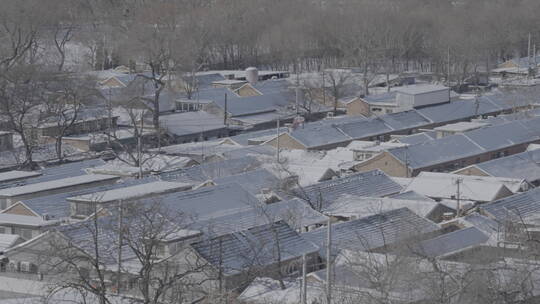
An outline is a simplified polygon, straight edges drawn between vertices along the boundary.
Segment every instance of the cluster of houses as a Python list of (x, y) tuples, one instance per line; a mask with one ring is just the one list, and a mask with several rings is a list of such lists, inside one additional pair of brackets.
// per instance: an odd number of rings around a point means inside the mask
[[(339, 105), (343, 115), (326, 115), (333, 109), (322, 103), (300, 108), (291, 89), (288, 72), (246, 70), (197, 73), (196, 77), (176, 81), (189, 85), (190, 95), (177, 98), (172, 89), (163, 91), (160, 122), (173, 144), (144, 151), (155, 163), (137, 171), (114, 160), (93, 157), (56, 164), (42, 162), (39, 171), (6, 170), (0, 172), (0, 293), (12, 298), (37, 299), (50, 294), (51, 288), (72, 282), (105, 288), (105, 292), (119, 302), (143, 298), (139, 286), (149, 262), (159, 270), (150, 275), (166, 280), (175, 277), (172, 268), (188, 274), (178, 280), (186, 289), (182, 302), (211, 301), (211, 296), (233, 298), (250, 303), (324, 303), (332, 290), (334, 302), (371, 297), (386, 303), (435, 303), (433, 295), (435, 275), (446, 274), (444, 282), (449, 289), (458, 279), (469, 280), (467, 269), (498, 269), (512, 261), (518, 274), (528, 270), (528, 281), (518, 286), (507, 284), (498, 288), (520, 299), (540, 300), (539, 274), (531, 257), (538, 248), (540, 204), (540, 103), (517, 92), (498, 91), (471, 99), (461, 99), (447, 87), (430, 84), (410, 84), (383, 94), (353, 98)], [(103, 130), (113, 127), (128, 140), (133, 136), (124, 112), (84, 116), (65, 137), (65, 143), (81, 150), (100, 152), (106, 148)], [(139, 77), (116, 70), (100, 80), (100, 89), (109, 101), (117, 100)], [(0, 151), (13, 149), (12, 133), (0, 132)], [(398, 269), (397, 282), (373, 283), (375, 279)], [(146, 260), (135, 243), (156, 245)], [(54, 136), (54, 127), (44, 124), (39, 137)], [(155, 94), (151, 89), (137, 106), (142, 110)], [(160, 302), (166, 302), (170, 292), (163, 292)], [(155, 134), (149, 125), (147, 137)], [(311, 115), (307, 121), (297, 117)]]

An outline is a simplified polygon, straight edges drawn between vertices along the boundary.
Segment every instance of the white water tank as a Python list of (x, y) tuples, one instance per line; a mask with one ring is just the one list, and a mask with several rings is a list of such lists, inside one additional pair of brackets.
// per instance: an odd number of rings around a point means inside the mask
[(258, 81), (258, 72), (257, 68), (253, 67), (249, 67), (245, 70), (246, 74), (246, 79), (249, 83), (254, 84)]

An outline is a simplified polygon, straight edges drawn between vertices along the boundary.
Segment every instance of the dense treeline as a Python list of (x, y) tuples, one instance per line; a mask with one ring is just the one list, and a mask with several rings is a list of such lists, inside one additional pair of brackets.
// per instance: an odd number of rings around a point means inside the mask
[[(450, 58), (452, 72), (456, 76), (488, 66), (511, 57), (526, 55), (528, 33), (532, 35), (533, 42), (540, 40), (539, 21), (535, 14), (540, 10), (540, 2), (533, 0), (298, 0), (291, 1), (237, 0), (169, 0), (155, 1), (133, 0), (49, 0), (45, 3), (33, 0), (5, 0), (1, 14), (2, 26), (0, 33), (4, 45), (0, 51), (3, 62), (14, 51), (21, 53), (27, 51), (34, 57), (46, 47), (59, 70), (64, 68), (66, 46), (75, 43), (83, 47), (87, 63), (98, 70), (132, 62), (167, 64), (169, 69), (193, 70), (242, 68), (252, 65), (277, 69), (292, 68), (298, 63), (302, 69), (318, 69), (322, 66), (354, 66), (372, 70), (390, 70), (394, 72), (410, 69), (423, 69), (446, 75)], [(14, 50), (13, 39), (17, 42), (29, 42)]]

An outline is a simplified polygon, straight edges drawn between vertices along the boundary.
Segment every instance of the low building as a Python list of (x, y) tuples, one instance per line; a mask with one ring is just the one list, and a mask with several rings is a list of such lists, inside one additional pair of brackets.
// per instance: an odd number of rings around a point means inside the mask
[(198, 111), (194, 112), (177, 113), (166, 115), (161, 115), (159, 118), (161, 126), (171, 137), (174, 143), (183, 143), (205, 141), (212, 139), (226, 137), (230, 135), (229, 127), (225, 125), (223, 117), (219, 117), (202, 111)]
[(194, 251), (211, 265), (214, 274), (209, 278), (222, 276), (223, 286), (226, 290), (236, 290), (245, 288), (252, 280), (261, 275), (277, 278), (284, 275), (289, 276), (299, 273), (302, 263), (302, 257), (306, 257), (308, 270), (314, 270), (319, 269), (319, 261), (318, 248), (293, 230), (284, 221), (278, 221), (274, 223), (265, 224), (244, 230), (237, 233), (232, 233), (205, 240), (192, 244)]
[(428, 171), (447, 172), (475, 164), (525, 151), (529, 144), (540, 142), (540, 135), (537, 131), (540, 124), (540, 117), (528, 120), (516, 121), (475, 130), (456, 135), (448, 136), (414, 145), (389, 150), (361, 163), (355, 165), (354, 169), (358, 171), (367, 171), (375, 169), (379, 169), (392, 176), (403, 177), (416, 176), (422, 171)]
[(523, 179), (532, 185), (536, 186), (540, 185), (540, 149), (535, 149), (512, 155), (472, 165), (458, 170), (454, 172), (456, 174), (478, 176), (488, 176)]
[(422, 172), (412, 180), (404, 191), (412, 191), (428, 197), (437, 201), (449, 200), (466, 202), (485, 203), (497, 200), (514, 194), (520, 191), (527, 190), (527, 184), (523, 180), (503, 179), (488, 177), (462, 176), (454, 174), (429, 172)]
[(450, 124), (434, 128), (433, 130), (436, 132), (436, 138), (440, 138), (451, 135), (460, 134), (469, 131), (475, 130), (484, 127), (489, 126), (489, 123), (473, 122), (460, 122), (458, 123)]
[(90, 174), (76, 176), (36, 183), (15, 187), (0, 189), (0, 210), (6, 209), (20, 200), (27, 199), (64, 192), (77, 189), (89, 188), (109, 183), (116, 181), (119, 177), (110, 175)]
[(353, 161), (363, 161), (369, 159), (378, 154), (384, 151), (395, 148), (407, 146), (407, 144), (400, 143), (372, 141), (353, 141), (346, 147), (353, 151)]
[(309, 186), (293, 189), (291, 192), (292, 195), (305, 200), (316, 210), (324, 210), (329, 206), (337, 201), (344, 195), (382, 197), (399, 193), (403, 188), (380, 170), (373, 170), (373, 171), (357, 173), (347, 176), (333, 179), (313, 184)]
[(352, 99), (346, 102), (345, 106), (347, 115), (353, 116), (357, 116), (361, 115), (363, 116), (380, 115), (397, 112), (398, 106), (396, 102), (396, 98), (397, 92), (393, 91), (387, 93), (381, 94), (369, 95), (364, 97), (360, 97)]
[(95, 213), (95, 211), (118, 202), (128, 202), (175, 192), (188, 190), (192, 188), (191, 184), (173, 182), (157, 181), (155, 182), (125, 187), (71, 197), (67, 199), (71, 206), (71, 216), (74, 217), (85, 218)]
[[(331, 253), (332, 257), (336, 257), (341, 250), (366, 251), (375, 252), (386, 249), (391, 246), (404, 241), (437, 232), (441, 227), (429, 220), (419, 216), (407, 208), (400, 208), (361, 218), (332, 225), (332, 249)], [(303, 238), (313, 243), (320, 249), (319, 254), (325, 258), (326, 256), (327, 228), (324, 227), (302, 234)]]
[(420, 85), (414, 85), (395, 88), (397, 92), (396, 98), (396, 102), (399, 108), (404, 109), (420, 108), (421, 107), (438, 104), (450, 102), (451, 93), (449, 88), (441, 85), (431, 85), (424, 84)]

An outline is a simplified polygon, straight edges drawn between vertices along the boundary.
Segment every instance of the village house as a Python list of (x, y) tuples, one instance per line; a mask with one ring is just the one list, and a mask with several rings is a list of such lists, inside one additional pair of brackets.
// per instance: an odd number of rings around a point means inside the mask
[(528, 144), (540, 142), (540, 134), (535, 130), (539, 130), (540, 118), (535, 118), (527, 120), (516, 121), (479, 129), (418, 144), (389, 150), (361, 163), (354, 165), (354, 169), (358, 171), (367, 171), (377, 168), (392, 176), (403, 177), (416, 176), (422, 171), (432, 171), (447, 172), (478, 163), (526, 151)]
[(486, 123), (476, 122), (458, 122), (460, 123), (455, 123), (437, 127), (433, 129), (436, 135), (436, 138), (440, 138), (451, 135), (460, 134), (464, 132), (475, 130), (483, 127), (490, 126)]
[(304, 199), (316, 210), (320, 210), (324, 211), (329, 206), (340, 199), (341, 196), (347, 195), (377, 197), (383, 197), (399, 193), (402, 189), (402, 187), (381, 171), (377, 170), (366, 172), (362, 172), (313, 184), (305, 187), (297, 188), (291, 190), (291, 195)]
[[(410, 239), (417, 238), (426, 238), (430, 235), (434, 235), (441, 229), (438, 225), (427, 219), (423, 218), (406, 208), (400, 208), (393, 210), (383, 212), (370, 216), (332, 225), (332, 246), (331, 255), (335, 258), (341, 250), (369, 251), (374, 252), (383, 251), (388, 249), (392, 246)], [(316, 245), (320, 249), (319, 254), (326, 259), (327, 228), (320, 228), (302, 234), (302, 237)]]
[(174, 182), (156, 181), (148, 183), (101, 191), (67, 198), (67, 200), (71, 206), (71, 216), (77, 218), (85, 218), (95, 213), (96, 211), (119, 202), (125, 203), (150, 197), (163, 195), (169, 193), (188, 190), (192, 188), (192, 184)]
[(458, 170), (452, 173), (464, 175), (479, 176), (487, 176), (513, 178), (526, 180), (530, 184), (534, 186), (540, 186), (540, 149), (534, 149), (519, 153), (472, 165)]
[(398, 87), (387, 93), (371, 95), (350, 100), (346, 103), (347, 115), (361, 115), (366, 116), (387, 114), (410, 110), (416, 108), (450, 102), (451, 93), (449, 88), (439, 85), (420, 84), (408, 86)]
[(461, 176), (454, 174), (430, 172), (422, 172), (417, 176), (412, 179), (404, 191), (412, 191), (428, 197), (437, 201), (452, 201), (457, 204), (461, 203), (462, 207), (469, 204), (485, 203), (497, 200), (528, 189), (528, 184), (523, 180), (502, 178), (466, 176)]

